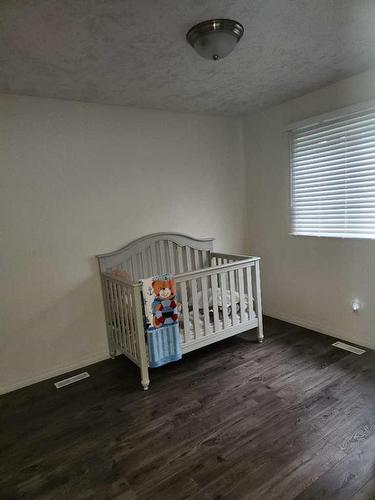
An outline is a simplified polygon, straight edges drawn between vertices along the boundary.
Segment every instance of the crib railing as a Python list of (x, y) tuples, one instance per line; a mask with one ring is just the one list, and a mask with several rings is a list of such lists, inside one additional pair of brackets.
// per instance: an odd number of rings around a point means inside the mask
[(139, 284), (134, 284), (124, 278), (115, 276), (109, 273), (101, 273), (107, 333), (110, 355), (114, 358), (116, 354), (123, 353), (131, 360), (140, 367), (141, 373), (141, 383), (146, 390), (149, 384), (147, 351), (145, 339), (143, 315), (142, 301)]
[[(203, 345), (216, 341), (218, 335), (224, 334), (228, 336), (246, 330), (246, 326), (251, 327), (260, 325), (260, 332), (262, 329), (261, 318), (260, 275), (259, 258), (222, 254), (212, 254), (212, 262), (215, 263), (215, 259), (221, 259), (226, 261), (215, 266), (177, 275), (176, 282), (181, 302), (183, 319), (183, 330), (182, 334), (183, 352), (190, 351), (190, 347), (195, 348), (198, 342)], [(228, 293), (231, 313), (230, 315), (226, 306)], [(201, 316), (203, 316), (203, 327), (201, 327)], [(237, 306), (239, 302), (239, 313), (237, 316)], [(191, 297), (190, 305), (187, 296)], [(191, 325), (190, 318), (191, 314), (193, 316)], [(220, 298), (222, 306), (218, 305)]]
[(106, 323), (110, 348), (110, 352), (114, 356), (116, 353), (116, 348), (123, 350), (129, 358), (136, 362), (139, 357), (139, 351), (136, 340), (136, 330), (135, 305), (134, 289), (133, 284), (120, 277), (116, 277), (110, 274), (102, 273), (102, 285), (106, 317)]

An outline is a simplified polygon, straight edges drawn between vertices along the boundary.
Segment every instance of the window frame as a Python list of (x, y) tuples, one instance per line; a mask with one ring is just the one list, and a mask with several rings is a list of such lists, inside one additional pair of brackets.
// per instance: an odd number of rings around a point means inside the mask
[(298, 233), (293, 230), (293, 163), (292, 159), (293, 145), (292, 133), (297, 129), (326, 123), (334, 119), (339, 119), (358, 112), (365, 112), (371, 110), (375, 110), (375, 99), (336, 109), (332, 111), (305, 119), (290, 123), (284, 128), (284, 132), (287, 132), (288, 136), (289, 170), (289, 187), (288, 234), (293, 237), (300, 238), (319, 238), (345, 240), (350, 240), (375, 241), (375, 233), (368, 236), (348, 234), (348, 235), (343, 234), (341, 235)]

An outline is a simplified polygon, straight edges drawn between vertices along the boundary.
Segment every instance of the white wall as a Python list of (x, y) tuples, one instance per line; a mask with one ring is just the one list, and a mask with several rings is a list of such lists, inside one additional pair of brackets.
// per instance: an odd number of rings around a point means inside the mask
[(15, 96), (0, 96), (0, 227), (1, 231), (0, 322), (0, 391), (4, 392), (107, 357), (107, 348), (99, 278), (95, 254), (113, 250), (142, 235), (159, 231), (178, 231), (197, 236), (212, 236), (217, 238), (216, 249), (241, 252), (245, 247), (246, 204), (246, 176), (241, 138), (241, 122), (236, 119), (163, 112)]
[[(284, 129), (287, 124), (342, 107), (375, 98), (375, 72), (367, 72), (249, 117), (244, 123), (244, 138), (248, 171), (248, 226), (249, 230), (248, 249), (251, 253), (259, 255), (263, 258), (263, 306), (266, 314), (375, 348), (375, 241), (308, 237), (294, 237), (288, 235), (289, 225), (289, 163), (288, 136)], [(364, 308), (355, 315), (351, 310), (352, 299), (358, 299)]]

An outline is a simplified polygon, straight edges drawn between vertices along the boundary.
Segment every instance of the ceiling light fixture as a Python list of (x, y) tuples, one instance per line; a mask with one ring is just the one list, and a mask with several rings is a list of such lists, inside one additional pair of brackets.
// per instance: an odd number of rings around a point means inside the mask
[(207, 59), (217, 60), (227, 56), (235, 47), (241, 38), (244, 32), (244, 28), (239, 22), (228, 19), (214, 19), (202, 22), (192, 27), (186, 35), (186, 39), (199, 55)]

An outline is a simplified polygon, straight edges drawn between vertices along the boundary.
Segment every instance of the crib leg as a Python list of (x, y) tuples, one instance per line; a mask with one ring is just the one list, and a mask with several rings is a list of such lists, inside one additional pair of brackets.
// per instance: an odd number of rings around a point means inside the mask
[(256, 290), (256, 309), (258, 320), (258, 331), (257, 335), (258, 341), (259, 343), (263, 343), (264, 339), (263, 328), (262, 305), (261, 298), (261, 294), (260, 271), (260, 265), (258, 260), (255, 265)]
[(138, 351), (139, 357), (138, 356), (140, 370), (141, 374), (141, 383), (144, 390), (148, 390), (150, 379), (149, 381), (148, 362), (147, 351), (145, 338), (144, 327), (142, 304), (141, 288), (139, 284), (138, 286), (133, 288), (133, 293), (135, 309), (136, 327), (136, 339), (138, 347)]
[(257, 339), (260, 344), (264, 342), (263, 325), (262, 317), (261, 315), (258, 319), (258, 320)]
[(143, 388), (144, 391), (148, 390), (150, 381), (149, 378), (148, 368), (148, 364), (144, 364), (142, 363), (140, 367), (141, 373), (141, 384)]
[(108, 341), (109, 355), (111, 359), (115, 359), (117, 352), (116, 345), (112, 338), (111, 333), (112, 332), (108, 332)]

